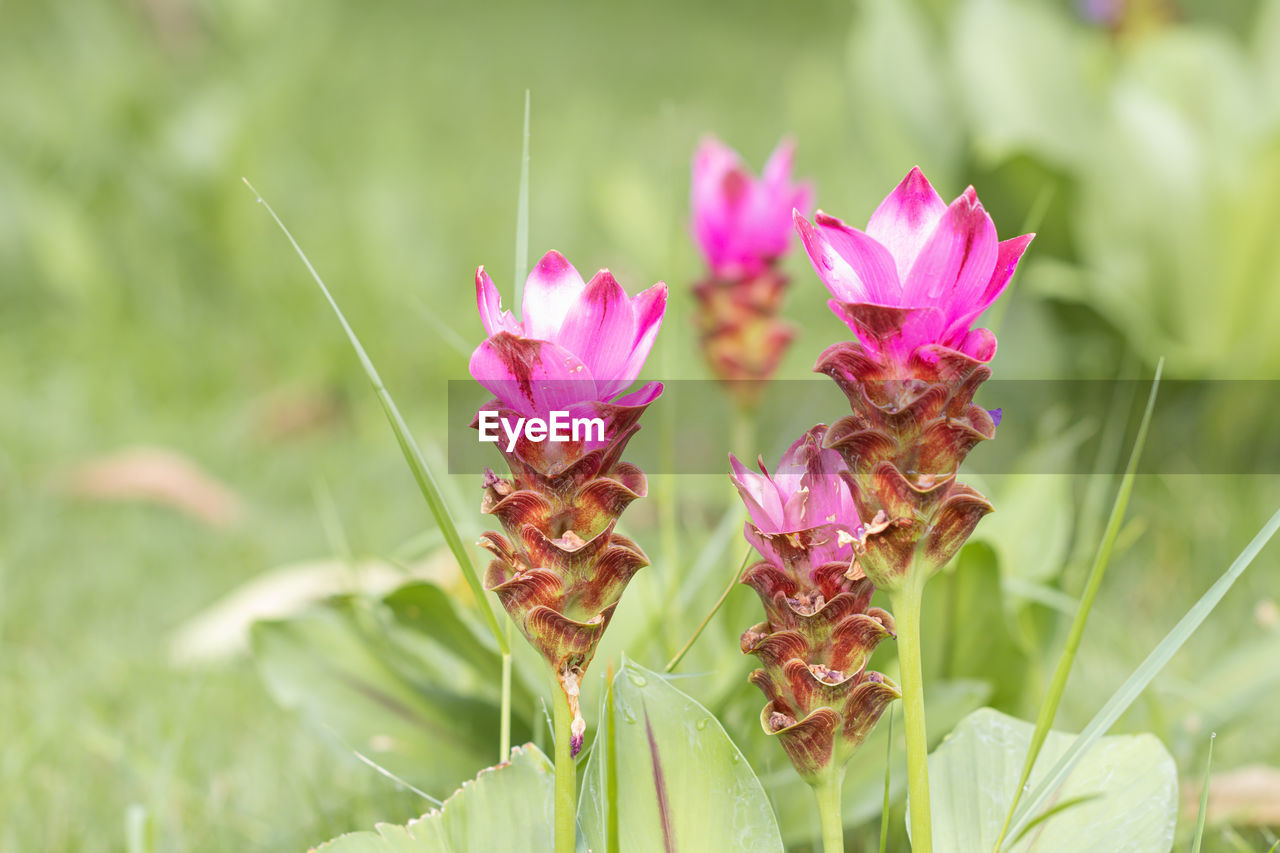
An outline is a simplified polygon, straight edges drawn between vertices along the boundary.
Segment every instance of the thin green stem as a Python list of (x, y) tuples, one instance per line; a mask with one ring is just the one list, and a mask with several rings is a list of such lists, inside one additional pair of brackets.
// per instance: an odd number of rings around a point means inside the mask
[(891, 593), (890, 598), (897, 634), (906, 743), (912, 853), (932, 853), (930, 794), (927, 759), (928, 748), (921, 657), (920, 621), (923, 581), (913, 582)]
[(844, 853), (843, 825), (841, 795), (843, 768), (831, 767), (827, 774), (827, 778), (813, 787), (820, 817), (824, 853)]
[[(502, 663), (500, 737), (500, 762), (509, 760), (511, 745), (511, 711), (512, 689), (512, 656), (511, 651), (502, 653)], [(512, 636), (512, 625), (511, 620), (507, 618), (505, 628), (505, 635), (510, 648)]]
[(673, 671), (700, 636), (703, 631), (724, 603), (734, 586), (738, 581), (751, 556), (751, 551), (748, 549), (738, 570), (730, 579), (728, 584), (715, 604), (686, 643), (667, 664), (664, 671), (668, 673)]
[(552, 677), (555, 775), (554, 825), (555, 829), (554, 844), (555, 853), (575, 853), (576, 780), (576, 767), (571, 751), (571, 733), (572, 716), (567, 699), (558, 680)]

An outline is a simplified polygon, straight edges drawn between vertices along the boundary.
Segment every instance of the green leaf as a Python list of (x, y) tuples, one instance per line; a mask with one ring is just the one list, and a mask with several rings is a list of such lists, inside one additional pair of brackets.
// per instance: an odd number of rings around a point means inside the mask
[(1014, 815), (1012, 834), (1014, 838), (1031, 819), (1034, 812), (1046, 803), (1070, 775), (1073, 768), (1137, 698), (1208, 616), (1280, 527), (1280, 509), (1269, 520), (1227, 570), (1174, 627), (1112, 696), (1030, 794), (1024, 798)]
[[(315, 848), (316, 853), (460, 853), (464, 851), (498, 851), (502, 853), (550, 853), (554, 848), (552, 837), (554, 770), (548, 758), (530, 743), (512, 750), (510, 761), (481, 771), (474, 781), (465, 783), (441, 807), (403, 826), (379, 824), (375, 830), (344, 835)], [(585, 853), (586, 847), (579, 838), (578, 851)]]
[[(498, 727), (498, 698), (495, 655), (473, 642), (476, 651), (462, 654), (453, 650), (466, 644), (462, 635), (449, 635), (460, 623), (438, 596), (423, 589), (430, 584), (415, 584), (390, 596), (405, 611), (416, 601), (454, 629), (442, 630), (441, 640), (396, 623), (394, 610), (360, 597), (337, 598), (294, 619), (255, 624), (251, 644), (265, 683), (276, 700), (335, 737), (337, 741), (380, 769), (431, 797), (442, 797), (477, 768), (492, 761), (492, 731)], [(529, 737), (528, 724), (519, 720), (517, 737)]]
[(948, 679), (980, 679), (990, 684), (993, 691), (988, 703), (1007, 711), (1015, 711), (1026, 687), (1025, 673), (1029, 660), (1008, 629), (1013, 617), (1006, 605), (995, 551), (984, 542), (970, 542), (961, 550), (954, 568), (935, 577), (924, 601), (923, 638), (926, 661), (936, 664), (940, 677)]
[[(594, 748), (587, 768), (578, 817), (588, 843), (595, 853), (619, 853), (605, 848), (609, 820), (616, 820), (625, 851), (743, 851), (747, 853), (782, 853), (783, 848), (776, 820), (764, 789), (744, 757), (711, 713), (657, 674), (626, 660), (613, 680), (610, 711), (614, 720), (611, 749)], [(626, 805), (615, 815), (604, 814), (610, 776), (616, 780), (616, 801)], [(615, 766), (609, 768), (606, 751), (614, 758)]]
[[(1176, 765), (1166, 749), (1152, 734), (1107, 736), (1093, 743), (1049, 808), (1059, 808), (1006, 848), (1017, 853), (1045, 853), (1067, 850), (1102, 850), (1132, 853), (1167, 853), (1172, 844), (1178, 807)], [(938, 853), (972, 853), (992, 850), (998, 840), (1034, 726), (985, 707), (968, 716), (929, 757), (935, 849)], [(1045, 755), (1056, 757), (1069, 751), (1075, 739), (1072, 735), (1051, 731), (1042, 748)]]

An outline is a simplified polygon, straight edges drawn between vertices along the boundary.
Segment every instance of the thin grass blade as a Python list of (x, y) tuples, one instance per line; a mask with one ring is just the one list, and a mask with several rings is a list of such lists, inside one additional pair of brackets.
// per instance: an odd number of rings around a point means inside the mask
[(1015, 844), (1023, 838), (1036, 827), (1042, 824), (1050, 818), (1072, 808), (1101, 798), (1103, 795), (1099, 793), (1092, 793), (1069, 798), (1052, 806), (1029, 822), (1011, 843)]
[(462, 572), (463, 576), (471, 590), (501, 652), (509, 653), (509, 645), (492, 608), (439, 487), (422, 453), (369, 356), (329, 290), (303, 250), (278, 215), (246, 178), (244, 181), (284, 234), (321, 290), (340, 323), (378, 397), (404, 456), (436, 522)]
[(530, 90), (526, 89), (524, 103), (523, 138), (520, 180), (519, 184), (514, 264), (513, 268), (514, 282), (514, 306), (522, 306), (524, 284), (528, 273), (529, 193), (530, 144), (530, 123), (531, 101)]
[(1052, 726), (1085, 629), (1088, 618), (1107, 568), (1113, 548), (1124, 518), (1158, 393), (1163, 367), (1163, 359), (1158, 364), (1137, 435), (1087, 582), (1067, 638), (1066, 644), (1041, 707), (1021, 775), (1013, 796), (1003, 830), (994, 849), (1000, 850), (1040, 752)]
[(1078, 762), (1111, 727), (1138, 697), (1208, 616), (1280, 528), (1280, 510), (1277, 510), (1221, 577), (1215, 582), (1138, 667), (1090, 722), (1032, 792), (1022, 802), (1014, 817), (1012, 832), (1015, 838), (1029, 820), (1034, 810), (1042, 806), (1067, 777)]
[(1193, 844), (1192, 853), (1200, 853), (1205, 830), (1210, 786), (1213, 750), (1216, 733), (1211, 733), (1209, 743), (1207, 760)]

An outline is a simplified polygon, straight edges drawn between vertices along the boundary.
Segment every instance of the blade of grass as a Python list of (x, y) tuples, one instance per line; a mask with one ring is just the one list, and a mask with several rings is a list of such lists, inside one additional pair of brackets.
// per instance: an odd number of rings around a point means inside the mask
[(399, 445), (423, 496), (462, 572), (463, 576), (471, 590), (501, 652), (509, 654), (509, 645), (499, 624), (439, 487), (409, 429), (366, 351), (329, 290), (296, 240), (275, 211), (247, 179), (243, 179), (291, 244), (334, 311), (379, 399)]
[(514, 265), (513, 269), (514, 281), (514, 305), (518, 309), (522, 304), (524, 284), (528, 274), (529, 188), (530, 144), (530, 123), (531, 101), (530, 90), (526, 89), (524, 103), (523, 137), (520, 180), (519, 184)]
[(1014, 793), (1005, 822), (994, 849), (1000, 850), (1040, 752), (1052, 726), (1085, 629), (1088, 618), (1107, 568), (1113, 548), (1123, 522), (1158, 392), (1163, 366), (1163, 358), (1157, 366), (1146, 406), (1135, 441), (1087, 582), (1067, 638), (1066, 644), (1041, 707), (1020, 778)]
[(891, 799), (891, 792), (893, 741), (893, 720), (895, 707), (891, 705), (889, 711), (889, 717), (887, 725), (886, 752), (886, 762), (879, 843), (879, 853), (886, 853), (888, 840), (890, 803)]
[(1216, 736), (1216, 731), (1210, 737), (1204, 777), (1193, 844), (1192, 853), (1200, 853), (1205, 830), (1210, 786), (1210, 777), (1212, 765), (1213, 747)]
[(1278, 509), (1225, 572), (1190, 609), (1099, 711), (1028, 797), (1024, 799), (1014, 818), (1013, 832), (1016, 837), (1035, 809), (1039, 808), (1066, 779), (1079, 761), (1110, 728), (1137, 698), (1208, 616), (1280, 528), (1280, 509)]
[(724, 603), (735, 584), (741, 576), (750, 558), (752, 551), (748, 550), (745, 555), (738, 570), (730, 579), (728, 584), (710, 611), (704, 618), (687, 642), (668, 663), (665, 668), (665, 673), (671, 673), (700, 636), (703, 631)]

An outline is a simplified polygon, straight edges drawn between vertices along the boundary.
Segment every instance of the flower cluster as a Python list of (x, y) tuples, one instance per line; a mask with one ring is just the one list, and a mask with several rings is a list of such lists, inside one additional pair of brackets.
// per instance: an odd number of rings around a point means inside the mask
[(693, 289), (697, 305), (696, 320), (705, 357), (714, 375), (724, 382), (741, 407), (753, 405), (763, 382), (773, 374), (795, 333), (779, 316), (789, 280), (777, 267), (777, 261), (789, 249), (793, 235), (791, 217), (793, 209), (808, 211), (813, 192), (807, 184), (794, 184), (790, 178), (795, 145), (784, 140), (772, 154), (758, 179), (752, 175), (736, 152), (714, 138), (706, 138), (699, 147), (693, 160), (691, 194), (693, 235), (709, 272)]
[(510, 445), (498, 444), (511, 473), (508, 479), (486, 471), (482, 511), (497, 518), (506, 534), (487, 532), (481, 544), (494, 555), (484, 579), (529, 642), (544, 655), (564, 691), (573, 714), (572, 752), (580, 750), (586, 728), (577, 704), (581, 680), (630, 578), (649, 561), (637, 543), (613, 531), (619, 516), (631, 502), (647, 493), (645, 473), (620, 458), (644, 411), (663, 391), (655, 381), (624, 395), (636, 379), (655, 340), (665, 310), (667, 290), (661, 282), (631, 298), (606, 269), (585, 283), (574, 267), (560, 253), (548, 252), (528, 276), (522, 307), (523, 323), (502, 308), (497, 288), (481, 267), (476, 274), (479, 313), (489, 337), (473, 352), (469, 370), (496, 398), (482, 408), (506, 418), (547, 417), (556, 410), (603, 420), (603, 435), (584, 434), (568, 441), (535, 441), (523, 434)]
[(750, 677), (768, 699), (760, 720), (766, 732), (777, 736), (800, 776), (815, 785), (830, 773), (841, 773), (846, 762), (872, 729), (889, 702), (900, 696), (896, 685), (879, 673), (866, 671), (866, 663), (880, 640), (893, 635), (893, 620), (886, 611), (868, 606), (875, 586), (862, 575), (850, 571), (861, 527), (854, 503), (842, 477), (844, 463), (839, 454), (822, 446), (828, 430), (822, 424), (811, 429), (786, 451), (772, 474), (760, 462), (761, 474), (750, 471), (732, 457), (733, 480), (751, 516), (744, 535), (764, 559), (747, 568), (741, 580), (758, 593), (767, 619), (742, 635), (742, 652), (756, 656), (762, 664)]

